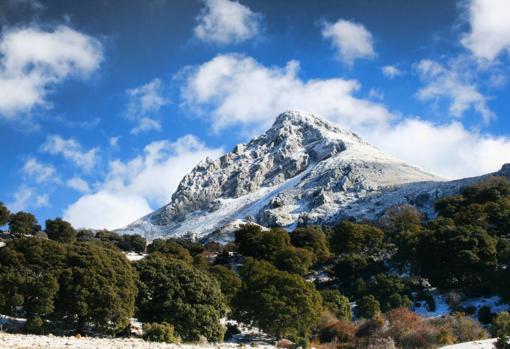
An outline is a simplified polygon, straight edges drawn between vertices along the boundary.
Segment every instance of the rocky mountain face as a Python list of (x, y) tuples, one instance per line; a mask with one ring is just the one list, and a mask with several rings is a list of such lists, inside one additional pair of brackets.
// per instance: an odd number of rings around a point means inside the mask
[[(169, 204), (117, 231), (126, 234), (140, 234), (151, 240), (158, 237), (173, 237), (191, 234), (195, 237), (227, 241), (237, 226), (247, 222), (253, 222), (266, 226), (282, 226), (290, 229), (300, 224), (334, 223), (345, 217), (374, 219), (391, 206), (407, 203), (415, 205), (426, 213), (433, 214), (433, 203), (437, 198), (457, 192), (461, 187), (476, 182), (479, 178), (450, 181), (445, 180), (385, 154), (353, 133), (342, 129), (314, 115), (300, 112), (287, 112), (278, 116), (272, 127), (262, 135), (245, 144), (239, 144), (230, 152), (217, 159), (207, 159), (196, 166), (180, 183)], [(504, 166), (500, 175), (510, 175), (510, 166)]]

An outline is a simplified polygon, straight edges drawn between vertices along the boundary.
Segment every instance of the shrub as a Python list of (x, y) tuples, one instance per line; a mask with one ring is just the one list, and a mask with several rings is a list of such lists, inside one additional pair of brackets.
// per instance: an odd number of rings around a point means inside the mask
[(411, 349), (416, 348), (430, 348), (435, 346), (439, 334), (437, 329), (428, 322), (427, 320), (422, 318), (417, 314), (406, 308), (398, 308), (390, 311), (384, 315), (387, 322), (387, 327), (386, 334), (392, 337), (399, 348), (407, 348)]
[(333, 342), (348, 343), (354, 343), (356, 331), (356, 325), (349, 321), (343, 319), (339, 319), (328, 311), (322, 313), (319, 325), (319, 339), (321, 343)]
[(174, 328), (172, 325), (165, 322), (160, 323), (147, 323), (143, 324), (143, 339), (147, 341), (155, 342), (174, 343), (178, 343), (178, 339), (174, 334)]
[(341, 294), (338, 290), (323, 290), (320, 292), (323, 300), (323, 306), (339, 319), (349, 320), (348, 321), (352, 320), (352, 311), (351, 307), (349, 303), (349, 299)]
[(367, 295), (360, 299), (357, 303), (355, 309), (355, 313), (358, 318), (362, 318), (369, 319), (380, 313), (380, 305), (376, 298), (372, 295)]
[(487, 338), (489, 333), (481, 326), (479, 322), (468, 317), (461, 313), (455, 313), (440, 319), (433, 320), (433, 323), (438, 329), (442, 331), (444, 337), (448, 337), (452, 339), (454, 343), (467, 342)]

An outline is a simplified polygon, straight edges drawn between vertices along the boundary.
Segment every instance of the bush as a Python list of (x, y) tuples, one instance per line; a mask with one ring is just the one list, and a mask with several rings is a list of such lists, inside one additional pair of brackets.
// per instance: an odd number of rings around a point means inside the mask
[(499, 337), (494, 345), (495, 349), (510, 349), (510, 344), (509, 339), (507, 335), (503, 335)]
[(491, 328), (491, 332), (493, 336), (497, 337), (506, 336), (510, 336), (510, 313), (505, 311), (506, 312), (501, 312), (499, 313), (493, 318)]
[(166, 322), (161, 323), (147, 323), (143, 324), (143, 339), (147, 341), (155, 342), (174, 343), (178, 343), (178, 339), (174, 334), (174, 327)]
[(349, 321), (343, 319), (339, 319), (332, 314), (328, 310), (322, 313), (319, 325), (319, 339), (321, 343), (336, 342), (345, 343), (345, 344), (349, 343), (353, 344), (355, 340), (356, 329), (356, 325)]
[(386, 335), (391, 336), (399, 348), (407, 348), (411, 349), (418, 348), (429, 348), (433, 347), (437, 344), (438, 330), (425, 319), (422, 318), (417, 314), (406, 308), (397, 308), (399, 309), (394, 309), (385, 314), (385, 318), (387, 323)]
[(323, 300), (323, 306), (338, 318), (350, 321), (352, 320), (352, 311), (351, 307), (349, 303), (349, 299), (341, 294), (338, 290), (323, 290), (320, 292)]
[(466, 316), (462, 313), (454, 313), (453, 315), (447, 316), (440, 319), (435, 319), (433, 323), (442, 333), (442, 337), (448, 338), (455, 343), (467, 342), (482, 339), (488, 338), (488, 332), (482, 327), (478, 321)]
[(147, 257), (134, 264), (139, 273), (139, 291), (137, 299), (137, 318), (143, 322), (169, 322), (175, 327), (177, 333), (186, 341), (198, 341), (201, 336), (212, 342), (219, 342), (223, 339), (224, 329), (220, 323), (221, 318), (226, 315), (227, 309), (219, 284), (207, 274), (185, 262), (168, 257), (160, 253), (152, 253)]
[(376, 298), (372, 295), (367, 295), (360, 299), (357, 303), (355, 309), (355, 313), (358, 318), (362, 318), (369, 319), (380, 313), (380, 305)]

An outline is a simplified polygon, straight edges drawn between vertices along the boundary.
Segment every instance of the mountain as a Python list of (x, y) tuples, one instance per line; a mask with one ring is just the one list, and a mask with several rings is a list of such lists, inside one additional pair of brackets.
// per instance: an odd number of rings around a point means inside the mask
[(433, 214), (433, 204), (436, 199), (456, 192), (462, 187), (477, 181), (481, 178), (448, 181), (385, 154), (356, 135), (309, 113), (290, 111), (278, 116), (272, 127), (263, 134), (246, 144), (239, 144), (230, 152), (217, 159), (207, 159), (199, 164), (182, 179), (169, 204), (119, 230), (123, 234), (142, 234), (149, 240), (159, 237), (175, 237), (191, 234), (197, 238), (228, 240), (236, 227), (246, 222), (255, 222), (264, 226), (282, 226), (290, 229), (300, 224), (334, 223), (345, 217), (374, 219), (391, 206), (407, 203), (415, 205), (427, 214)]

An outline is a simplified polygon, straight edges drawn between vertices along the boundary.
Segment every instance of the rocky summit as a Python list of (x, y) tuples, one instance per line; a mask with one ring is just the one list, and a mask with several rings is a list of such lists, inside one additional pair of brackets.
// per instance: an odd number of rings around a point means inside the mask
[[(388, 155), (367, 143), (357, 135), (309, 113), (290, 111), (279, 115), (270, 130), (246, 144), (239, 144), (230, 152), (217, 159), (207, 159), (199, 164), (182, 179), (170, 202), (165, 206), (118, 231), (125, 234), (141, 234), (150, 240), (161, 237), (175, 237), (190, 235), (196, 238), (229, 241), (232, 237), (232, 231), (241, 224), (251, 222), (266, 226), (279, 226), (291, 229), (300, 224), (323, 224), (334, 223), (345, 217), (374, 219), (383, 214), (389, 207), (407, 203), (415, 205), (425, 213), (433, 215), (433, 204), (436, 199), (456, 192), (462, 187), (477, 181), (482, 177), (448, 181)], [(508, 165), (500, 171), (502, 175), (508, 174)]]

